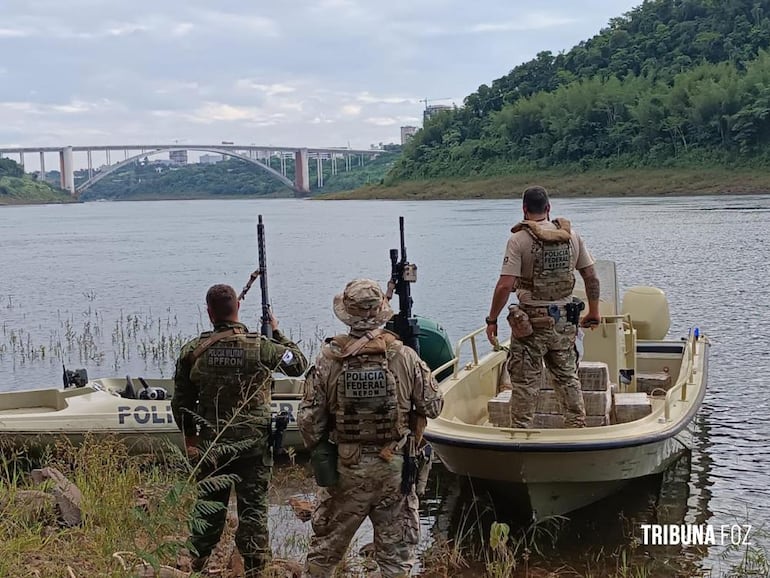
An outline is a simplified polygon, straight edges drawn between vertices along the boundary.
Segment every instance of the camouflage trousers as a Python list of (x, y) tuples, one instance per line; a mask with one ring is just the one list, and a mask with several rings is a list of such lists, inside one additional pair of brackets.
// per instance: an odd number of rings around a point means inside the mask
[[(269, 537), (268, 518), (268, 489), (272, 473), (272, 453), (265, 437), (263, 442), (233, 458), (224, 457), (219, 459), (219, 466), (202, 464), (198, 476), (199, 481), (205, 478), (227, 474), (234, 474), (240, 478), (234, 486), (237, 501), (238, 517), (238, 526), (235, 538), (236, 545), (244, 560), (245, 574), (247, 578), (256, 578), (270, 562), (272, 557)], [(192, 533), (191, 543), (200, 558), (208, 557), (219, 541), (226, 523), (227, 509), (232, 487), (227, 487), (220, 490), (199, 495), (199, 499), (221, 503), (224, 508), (205, 517), (206, 527)]]
[(416, 548), (419, 538), (419, 522), (418, 499), (413, 489), (408, 497), (401, 494), (400, 489), (403, 458), (396, 455), (389, 464), (373, 453), (363, 453), (358, 464), (347, 466), (338, 464), (339, 479), (335, 487), (319, 488), (317, 505), (312, 517), (313, 534), (309, 548), (303, 578), (327, 578), (333, 575), (336, 565), (345, 557), (346, 551), (354, 535), (368, 515), (373, 525), (375, 558), (383, 578), (407, 577), (416, 562)]
[(585, 427), (585, 410), (583, 397), (577, 371), (577, 352), (575, 346), (577, 328), (563, 317), (550, 328), (534, 327), (532, 334), (524, 338), (511, 338), (507, 367), (511, 380), (511, 426), (517, 428), (525, 428), (530, 427), (536, 407), (539, 391), (545, 382), (543, 362), (553, 378), (553, 386), (565, 417), (566, 427)]

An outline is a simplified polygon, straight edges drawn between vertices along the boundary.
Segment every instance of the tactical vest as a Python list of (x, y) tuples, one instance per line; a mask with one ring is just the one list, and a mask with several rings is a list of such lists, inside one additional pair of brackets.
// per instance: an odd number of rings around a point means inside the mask
[(200, 344), (192, 354), (190, 380), (199, 387), (199, 414), (212, 423), (227, 421), (232, 415), (234, 410), (241, 407), (239, 414), (246, 418), (250, 412), (257, 412), (260, 417), (269, 416), (270, 388), (271, 372), (260, 362), (260, 335), (256, 333), (246, 333), (238, 327), (212, 332), (206, 332), (200, 335)]
[(345, 335), (336, 336), (333, 341), (344, 353), (336, 359), (343, 364), (336, 384), (337, 404), (335, 415), (335, 428), (338, 443), (356, 443), (383, 444), (400, 439), (405, 420), (399, 415), (396, 377), (388, 366), (388, 346), (395, 341), (395, 336), (385, 333), (370, 341), (354, 355), (344, 355), (345, 348), (355, 342), (356, 338)]
[(556, 301), (569, 297), (572, 293), (575, 282), (571, 240), (571, 230), (569, 220), (558, 218), (552, 222), (557, 226), (556, 230), (544, 229), (536, 221), (523, 221), (511, 229), (514, 233), (520, 230), (526, 230), (533, 239), (533, 274), (531, 278), (525, 279), (520, 279), (520, 288), (530, 292), (533, 300), (542, 301)]

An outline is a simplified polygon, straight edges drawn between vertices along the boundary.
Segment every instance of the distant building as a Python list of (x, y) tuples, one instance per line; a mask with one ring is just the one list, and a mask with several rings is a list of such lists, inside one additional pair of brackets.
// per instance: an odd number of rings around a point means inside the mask
[(223, 161), (223, 157), (224, 156), (220, 155), (202, 154), (199, 160), (200, 164), (215, 164)]
[(400, 126), (401, 136), (401, 145), (405, 145), (414, 135), (418, 131), (417, 127), (413, 126)]
[(424, 122), (431, 118), (433, 116), (441, 112), (453, 110), (453, 107), (449, 105), (428, 105), (424, 111), (423, 118)]
[(180, 165), (187, 164), (188, 160), (188, 155), (186, 150), (170, 150), (169, 153), (169, 160), (174, 164), (178, 164)]

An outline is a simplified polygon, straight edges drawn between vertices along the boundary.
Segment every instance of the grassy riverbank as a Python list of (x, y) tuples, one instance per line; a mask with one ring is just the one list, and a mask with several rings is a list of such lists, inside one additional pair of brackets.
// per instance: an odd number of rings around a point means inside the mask
[(449, 179), (435, 179), (420, 181), (403, 181), (395, 184), (366, 186), (351, 191), (320, 195), (316, 198), (329, 200), (360, 199), (428, 200), (517, 198), (528, 185), (539, 184), (544, 186), (556, 197), (605, 197), (740, 194), (770, 193), (770, 171), (758, 169), (713, 169), (667, 168), (663, 169), (630, 169), (581, 172), (559, 170), (539, 171), (485, 178)]
[(5, 205), (43, 204), (54, 203), (70, 203), (76, 201), (68, 193), (55, 188), (48, 184), (39, 182), (27, 177), (20, 177), (0, 176), (0, 206)]
[[(171, 570), (179, 562), (183, 568), (190, 562), (185, 549), (188, 525), (194, 516), (194, 495), (205, 486), (195, 486), (189, 465), (179, 452), (171, 450), (162, 459), (130, 454), (116, 440), (88, 440), (80, 447), (63, 442), (30, 463), (27, 455), (4, 446), (0, 455), (0, 576), (63, 578), (94, 576), (117, 578), (160, 576), (179, 578), (200, 575)], [(586, 541), (582, 555), (562, 560), (552, 549), (563, 522), (549, 519), (519, 530), (494, 521), (486, 531), (475, 515), (493, 514), (477, 505), (464, 507), (455, 529), (444, 535), (431, 531), (432, 541), (421, 554), (422, 578), (519, 578), (572, 577), (639, 578), (693, 576), (696, 568), (677, 551), (656, 559), (633, 542), (607, 547)], [(316, 486), (306, 464), (288, 463), (275, 468), (270, 490), (272, 540), (276, 563), (265, 576), (280, 578), (299, 575), (311, 530), (308, 518)], [(30, 467), (54, 467), (79, 489), (77, 522), (63, 523), (55, 478), (37, 486), (29, 474)], [(234, 550), (234, 533), (237, 521), (231, 509), (223, 538), (210, 560), (210, 569), (218, 569), (222, 578), (239, 576), (240, 557)], [(768, 559), (756, 539), (754, 546), (739, 554), (740, 561), (730, 569), (734, 578), (745, 578), (770, 570)], [(335, 576), (374, 578), (372, 561), (358, 552), (362, 544), (356, 542), (350, 547)], [(629, 530), (636, 525), (627, 519)]]

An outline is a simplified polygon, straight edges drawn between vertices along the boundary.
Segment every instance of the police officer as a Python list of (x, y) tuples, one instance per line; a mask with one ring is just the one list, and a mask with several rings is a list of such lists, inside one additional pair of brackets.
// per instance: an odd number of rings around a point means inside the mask
[[(188, 456), (196, 462), (207, 449), (198, 444), (201, 439), (222, 446), (236, 441), (240, 446), (238, 452), (219, 456), (214, 464), (208, 459), (200, 460), (198, 474), (199, 481), (209, 475), (234, 474), (241, 479), (235, 483), (239, 520), (236, 543), (243, 557), (247, 577), (257, 576), (271, 559), (267, 519), (268, 511), (268, 487), (272, 471), (272, 447), (268, 440), (270, 431), (272, 372), (279, 371), (291, 376), (301, 376), (307, 367), (307, 362), (297, 345), (281, 334), (276, 319), (271, 316), (270, 322), (273, 329), (273, 341), (249, 330), (238, 320), (239, 304), (234, 288), (219, 283), (211, 287), (206, 296), (208, 315), (215, 329), (203, 333), (183, 346), (176, 365), (174, 380), (175, 389), (171, 404), (174, 417), (184, 435)], [(196, 572), (203, 569), (224, 528), (231, 488), (227, 487), (207, 495), (203, 499), (222, 503), (223, 509), (207, 517), (208, 527), (201, 530), (194, 527), (191, 542), (195, 550), (192, 566)], [(194, 420), (191, 413), (197, 414), (203, 420)]]
[(493, 345), (497, 343), (498, 317), (512, 291), (516, 291), (519, 303), (510, 307), (508, 317), (512, 333), (507, 364), (512, 386), (511, 399), (512, 427), (528, 428), (533, 418), (539, 390), (542, 383), (543, 360), (553, 378), (554, 388), (565, 412), (565, 424), (569, 427), (585, 427), (585, 408), (577, 372), (577, 353), (575, 347), (578, 314), (571, 302), (576, 268), (585, 282), (588, 312), (579, 323), (586, 328), (600, 321), (599, 307), (600, 285), (594, 267), (594, 260), (586, 248), (582, 239), (565, 218), (550, 220), (550, 204), (546, 190), (538, 185), (525, 189), (523, 196), (523, 221), (514, 226), (506, 248), (501, 273), (494, 292), (487, 322), (487, 337)]
[(429, 368), (412, 349), (399, 341), (397, 336), (381, 327), (393, 316), (393, 312), (378, 284), (369, 279), (357, 279), (347, 283), (343, 293), (334, 297), (334, 314), (350, 328), (350, 332), (327, 340), (307, 376), (305, 394), (298, 411), (298, 425), (306, 446), (311, 449), (326, 438), (336, 444), (338, 481), (332, 486), (319, 488), (317, 505), (312, 517), (313, 534), (303, 576), (313, 578), (331, 576), (344, 555), (353, 536), (368, 515), (373, 525), (375, 557), (383, 577), (408, 576), (415, 562), (415, 550), (419, 537), (418, 500), (413, 483), (407, 496), (401, 493), (403, 448), (410, 430), (410, 412), (424, 419), (438, 417), (444, 402)]

